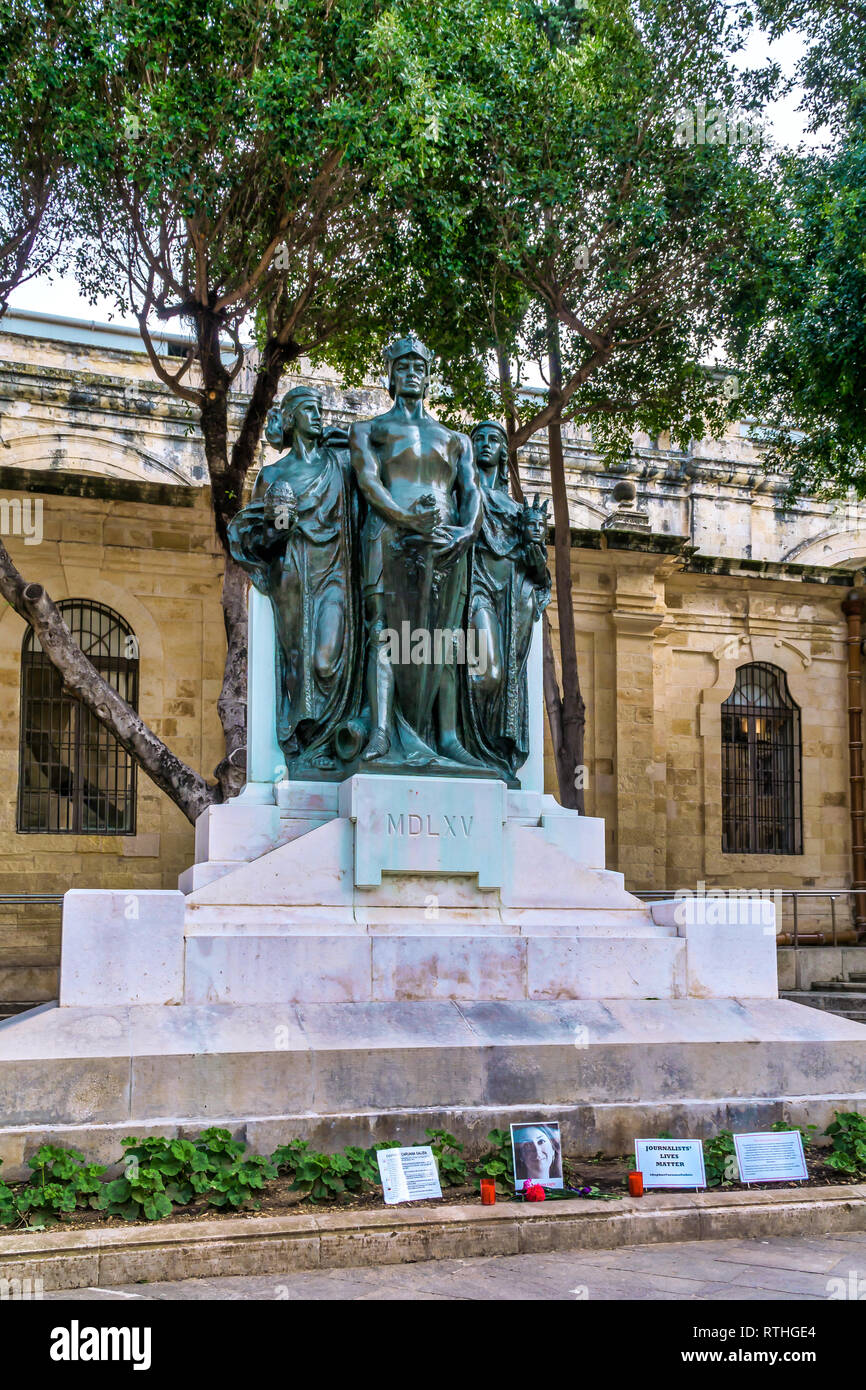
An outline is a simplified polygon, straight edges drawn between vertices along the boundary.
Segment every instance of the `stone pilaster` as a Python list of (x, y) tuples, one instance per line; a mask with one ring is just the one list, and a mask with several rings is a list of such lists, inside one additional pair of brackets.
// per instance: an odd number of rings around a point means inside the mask
[(662, 722), (656, 718), (658, 700), (656, 658), (656, 639), (667, 618), (663, 597), (663, 576), (657, 555), (631, 554), (618, 557), (617, 577), (611, 618), (615, 635), (616, 707), (615, 781), (616, 789), (616, 821), (614, 861), (611, 865), (625, 874), (626, 887), (635, 890), (653, 888), (664, 882), (666, 858), (666, 788), (665, 751), (661, 743)]

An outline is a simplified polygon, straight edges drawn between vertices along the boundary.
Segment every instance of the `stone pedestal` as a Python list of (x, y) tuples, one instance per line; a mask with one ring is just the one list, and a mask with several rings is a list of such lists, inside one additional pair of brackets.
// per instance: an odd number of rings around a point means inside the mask
[(776, 1119), (825, 1124), (835, 1109), (866, 1109), (866, 1027), (777, 999), (773, 905), (760, 900), (646, 905), (625, 891), (621, 875), (604, 869), (603, 823), (562, 810), (551, 797), (485, 780), (396, 779), (369, 773), (341, 786), (279, 783), (267, 802), (257, 793), (205, 812), (196, 831), (199, 862), (184, 877), (190, 892), (71, 892), (65, 896), (61, 1002), (0, 1023), (0, 1153), (12, 1178), (41, 1141), (73, 1144), (100, 1159), (117, 1158), (120, 1139), (131, 1133), (189, 1133), (220, 1122), (262, 1151), (299, 1134), (327, 1147), (382, 1138), (418, 1139), (426, 1126), (443, 1126), (480, 1145), (489, 1128), (543, 1115), (559, 1119), (572, 1152), (626, 1151), (637, 1131), (703, 1134), (725, 1127), (761, 1127)]
[(0, 1024), (0, 1150), (5, 1178), (26, 1176), (25, 1160), (43, 1141), (75, 1146), (99, 1161), (117, 1161), (126, 1135), (188, 1135), (220, 1123), (263, 1154), (298, 1135), (326, 1150), (385, 1139), (418, 1142), (427, 1127), (445, 1127), (479, 1150), (491, 1128), (543, 1117), (559, 1120), (569, 1153), (627, 1152), (635, 1136), (667, 1131), (683, 1137), (711, 1136), (721, 1128), (764, 1129), (776, 1120), (825, 1126), (834, 1110), (866, 1109), (866, 1027), (780, 1000), (608, 1000), (469, 1002), (450, 1000), (384, 1003), (140, 1006), (89, 1008), (47, 1006)]
[[(368, 1003), (443, 999), (484, 1000), (605, 997), (681, 997), (684, 993), (686, 945), (673, 924), (656, 922), (645, 905), (624, 890), (622, 876), (604, 869), (603, 822), (562, 810), (553, 799), (534, 792), (508, 792), (503, 783), (484, 779), (408, 778), (369, 774), (351, 778), (339, 788), (338, 814), (317, 825), (322, 809), (318, 790), (294, 788), (290, 817), (279, 816), (278, 847), (192, 891), (185, 900), (185, 1003)], [(775, 993), (775, 975), (769, 975), (757, 992)], [(228, 851), (222, 839), (212, 841), (223, 865)], [(311, 828), (298, 829), (305, 815)]]
[[(267, 602), (251, 594), (249, 783), (239, 798), (204, 812), (196, 828), (196, 859), (173, 892), (69, 891), (64, 903), (60, 1001), (0, 1023), (0, 1152), (6, 1177), (26, 1176), (25, 1158), (45, 1141), (77, 1146), (97, 1160), (114, 1161), (127, 1134), (189, 1134), (219, 1122), (262, 1153), (298, 1135), (326, 1148), (390, 1138), (417, 1142), (426, 1127), (443, 1127), (480, 1146), (491, 1127), (544, 1116), (559, 1120), (570, 1152), (626, 1151), (639, 1131), (702, 1135), (724, 1127), (759, 1128), (777, 1119), (824, 1125), (835, 1109), (866, 1109), (866, 1027), (778, 999), (773, 904), (739, 898), (714, 909), (675, 902), (648, 906), (624, 890), (623, 875), (605, 869), (603, 822), (564, 810), (542, 790), (540, 632), (531, 654), (533, 752), (517, 792), (491, 779), (408, 778), (369, 772), (338, 783), (288, 782), (274, 734), (273, 624)], [(640, 714), (653, 693), (643, 648), (661, 619), (654, 594), (636, 569), (618, 587), (617, 666), (622, 714), (616, 755), (633, 763), (642, 794), (616, 808), (621, 857), (636, 878), (648, 874), (656, 851), (654, 803), (645, 793), (658, 765)]]

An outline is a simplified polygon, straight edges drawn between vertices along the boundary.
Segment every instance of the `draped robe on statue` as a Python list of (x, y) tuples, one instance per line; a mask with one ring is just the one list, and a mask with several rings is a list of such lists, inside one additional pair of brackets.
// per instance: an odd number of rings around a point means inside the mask
[(480, 610), (486, 609), (498, 627), (500, 639), (501, 675), (496, 683), (471, 675), (464, 688), (464, 744), (477, 758), (501, 769), (511, 781), (529, 756), (529, 713), (527, 667), (534, 625), (550, 601), (552, 582), (545, 566), (529, 569), (523, 525), (524, 508), (512, 499), (505, 487), (482, 486), (482, 524), (470, 558), (469, 625), (476, 626)]
[[(295, 493), (297, 510), (293, 524), (281, 531), (270, 519), (267, 491), (237, 514), (229, 525), (229, 544), (234, 559), (247, 570), (255, 587), (271, 599), (277, 639), (277, 738), (292, 777), (302, 776), (306, 767), (318, 774), (340, 764), (334, 749), (334, 735), (341, 726), (358, 714), (361, 691), (361, 623), (356, 574), (358, 547), (358, 499), (346, 452), (324, 443), (315, 454), (322, 467), (312, 484)], [(256, 490), (266, 478), (269, 485), (293, 485), (294, 468), (284, 459), (263, 469)]]

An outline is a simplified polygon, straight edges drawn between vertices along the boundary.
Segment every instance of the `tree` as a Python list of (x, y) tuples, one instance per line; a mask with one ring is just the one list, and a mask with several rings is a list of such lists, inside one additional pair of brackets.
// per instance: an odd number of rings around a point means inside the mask
[(812, 132), (824, 131), (823, 147), (781, 153), (775, 165), (779, 194), (768, 289), (759, 310), (746, 301), (731, 339), (731, 350), (747, 368), (745, 406), (763, 422), (766, 466), (788, 471), (791, 495), (805, 491), (866, 496), (866, 137), (866, 6), (856, 0), (815, 0), (810, 6), (785, 0), (764, 0), (757, 10), (774, 38), (792, 25), (801, 30), (809, 44), (798, 70)]
[[(76, 0), (44, 4), (39, 0), (0, 0), (0, 69), (5, 77), (0, 92), (0, 318), (6, 310), (10, 293), (28, 279), (56, 266), (67, 252), (74, 225), (74, 177), (78, 168), (96, 155), (92, 120), (93, 104), (104, 67), (93, 8)], [(109, 683), (103, 679), (74, 642), (58, 610), (40, 584), (27, 582), (16, 568), (4, 544), (0, 540), (0, 594), (34, 628), (51, 660), (59, 667), (69, 691), (83, 699), (167, 792), (177, 787), (177, 798), (188, 814), (204, 808), (208, 794), (205, 781), (185, 766), (151, 733)]]
[(41, 10), (24, 0), (0, 0), (0, 70), (4, 74), (0, 95), (0, 316), (6, 311), (9, 293), (25, 280), (44, 271), (56, 258), (62, 245), (67, 216), (63, 187), (76, 134), (76, 92), (79, 67), (92, 55), (88, 50), (88, 30), (79, 5), (70, 2), (69, 12), (76, 20), (69, 26), (49, 10)]
[(796, 76), (804, 91), (804, 104), (810, 116), (810, 130), (817, 131), (825, 124), (836, 137), (843, 134), (861, 105), (866, 87), (866, 3), (862, 0), (758, 0), (755, 5), (756, 17), (771, 39), (778, 39), (793, 29), (806, 40), (807, 48), (799, 63)]
[[(442, 399), (453, 409), (505, 416), (517, 488), (517, 451), (540, 431), (547, 431), (554, 510), (554, 568), (560, 639), (561, 688), (546, 628), (545, 692), (562, 804), (583, 809), (575, 772), (583, 762), (584, 709), (579, 686), (571, 588), (570, 522), (561, 430), (564, 421), (591, 431), (595, 445), (612, 464), (628, 456), (636, 428), (683, 442), (723, 428), (731, 402), (704, 367), (742, 298), (760, 299), (770, 187), (762, 177), (760, 133), (749, 114), (758, 97), (736, 81), (728, 59), (741, 41), (718, 0), (684, 0), (662, 5), (642, 0), (532, 6), (537, 23), (479, 44), (467, 80), (483, 97), (465, 147), (454, 148), (416, 213), (405, 251), (408, 263), (425, 266), (426, 277), (418, 276), (415, 322), (436, 327), (447, 372)], [(526, 363), (535, 362), (542, 401), (523, 390)]]
[[(106, 64), (87, 88), (91, 145), (76, 171), (75, 230), (82, 240), (77, 262), (81, 283), (94, 293), (112, 285), (120, 307), (135, 311), (155, 375), (194, 409), (201, 427), (217, 535), (223, 546), (282, 374), (302, 359), (350, 359), (356, 370), (365, 368), (390, 326), (382, 306), (391, 271), (385, 233), (405, 210), (412, 188), (439, 159), (439, 126), (460, 118), (460, 69), (484, 10), (483, 0), (451, 0), (406, 7), (374, 0), (276, 0), (192, 0), (181, 7), (172, 0), (106, 0), (92, 12)], [(222, 594), (228, 656), (219, 707), (227, 744), (216, 787), (178, 761), (84, 660), (48, 596), (0, 556), (0, 591), (32, 626), (67, 683), (190, 819), (236, 790), (243, 776), (246, 671), (245, 578), (227, 553)], [(233, 439), (230, 428), (230, 392), (245, 361), (243, 334), (253, 327), (259, 358), (253, 390)], [(191, 328), (190, 349), (174, 370), (155, 352), (154, 327), (169, 320)]]

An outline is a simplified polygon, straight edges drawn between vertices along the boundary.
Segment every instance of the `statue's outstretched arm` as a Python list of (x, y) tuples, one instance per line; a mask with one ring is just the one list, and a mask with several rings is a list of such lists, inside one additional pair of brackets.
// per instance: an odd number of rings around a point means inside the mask
[(267, 594), (269, 590), (269, 572), (271, 556), (268, 544), (268, 528), (264, 513), (264, 501), (254, 498), (248, 505), (235, 514), (228, 524), (227, 535), (230, 552), (233, 558), (250, 576), (254, 585), (259, 591)]

